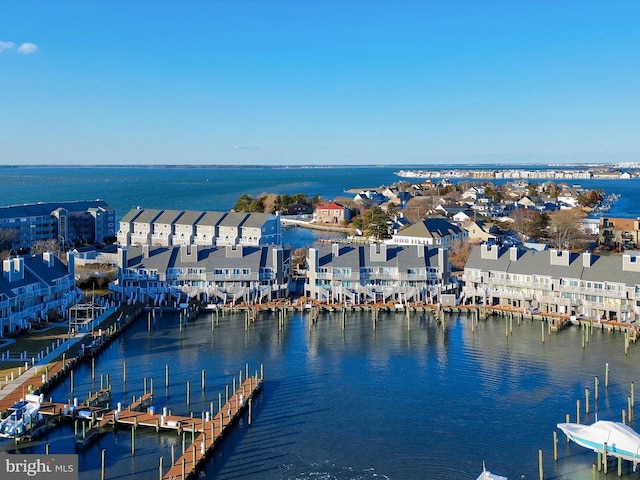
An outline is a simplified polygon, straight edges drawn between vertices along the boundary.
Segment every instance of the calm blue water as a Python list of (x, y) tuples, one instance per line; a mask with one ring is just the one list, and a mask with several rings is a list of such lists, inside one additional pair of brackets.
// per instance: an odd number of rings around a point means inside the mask
[[(154, 378), (156, 409), (166, 406), (176, 413), (201, 415), (248, 362), (253, 371), (264, 363), (266, 382), (250, 428), (242, 421), (210, 459), (203, 474), (207, 478), (228, 479), (476, 479), (485, 460), (491, 470), (513, 479), (538, 479), (538, 448), (545, 452), (545, 479), (589, 480), (596, 455), (559, 438), (560, 462), (552, 462), (552, 431), (568, 412), (574, 421), (576, 400), (584, 401), (584, 388), (591, 387), (591, 415), (581, 421), (594, 421), (593, 377), (600, 376), (599, 418), (619, 420), (632, 382), (639, 385), (639, 346), (633, 345), (625, 357), (622, 335), (595, 332), (585, 350), (581, 348), (580, 331), (574, 327), (541, 341), (540, 323), (514, 325), (513, 335), (506, 336), (505, 319), (488, 319), (473, 332), (470, 321), (462, 317), (448, 317), (446, 329), (426, 314), (413, 316), (409, 330), (404, 314), (382, 315), (375, 331), (368, 313), (349, 315), (343, 332), (340, 314), (325, 315), (313, 326), (303, 313), (289, 315), (284, 331), (279, 331), (276, 316), (264, 314), (245, 333), (243, 317), (226, 315), (211, 333), (211, 317), (203, 315), (180, 333), (175, 314), (158, 317), (150, 333), (144, 318), (100, 355), (94, 381), (88, 363), (75, 373), (75, 395), (81, 398), (99, 386), (100, 375), (110, 375), (115, 401), (129, 403), (132, 395), (142, 394), (144, 378)], [(124, 215), (131, 207), (226, 210), (242, 192), (257, 195), (263, 192), (304, 193), (332, 198), (347, 188), (373, 187), (394, 182), (396, 167), (373, 168), (271, 169), (25, 168), (0, 170), (0, 204), (102, 198)], [(81, 479), (88, 480), (100, 476), (100, 451), (107, 450), (107, 478), (158, 478), (159, 456), (168, 470), (172, 445), (178, 458), (182, 442), (175, 434), (138, 430), (135, 456), (131, 456), (130, 430), (124, 429), (106, 435), (80, 453)], [(579, 181), (583, 186), (623, 194), (609, 216), (638, 217), (638, 181)], [(23, 452), (41, 454), (49, 441), (52, 453), (73, 453), (76, 447), (71, 426), (63, 425)], [(61, 402), (73, 396), (68, 379), (50, 394)], [(605, 362), (611, 365), (611, 385), (606, 393), (603, 386)], [(164, 370), (169, 363), (172, 385), (164, 389)], [(200, 393), (200, 370), (206, 370), (207, 390)], [(185, 406), (187, 380), (192, 384), (191, 406)], [(127, 360), (127, 385), (123, 384), (122, 360)], [(626, 472), (624, 478), (638, 478), (640, 474)], [(0, 442), (0, 449), (11, 450), (10, 444)]]
[[(576, 400), (582, 399), (582, 422), (595, 421), (594, 377), (600, 377), (600, 398), (596, 407), (600, 419), (620, 419), (632, 381), (638, 384), (640, 353), (636, 345), (624, 356), (622, 335), (596, 331), (583, 351), (579, 328), (569, 328), (542, 341), (539, 322), (516, 324), (508, 337), (506, 320), (492, 317), (473, 331), (469, 319), (453, 316), (446, 318), (446, 329), (427, 314), (413, 314), (409, 330), (404, 314), (382, 314), (374, 332), (369, 313), (350, 314), (343, 332), (340, 313), (322, 315), (313, 325), (304, 313), (290, 314), (281, 332), (275, 315), (264, 314), (245, 332), (243, 316), (225, 315), (211, 333), (211, 315), (202, 315), (180, 333), (176, 316), (168, 314), (157, 318), (149, 333), (145, 318), (100, 354), (93, 381), (89, 362), (75, 373), (75, 396), (100, 387), (100, 376), (109, 374), (114, 393), (113, 401), (127, 403), (154, 379), (155, 408), (169, 407), (175, 413), (199, 417), (221, 394), (248, 361), (252, 372), (264, 363), (266, 383), (255, 408), (252, 427), (242, 421), (208, 462), (203, 476), (218, 479), (475, 479), (485, 460), (491, 470), (515, 479), (538, 479), (538, 448), (545, 452), (545, 479), (590, 479), (595, 455), (559, 437), (560, 461), (553, 463), (552, 431), (568, 412), (574, 421)], [(96, 478), (100, 473), (100, 451), (107, 449), (107, 478), (157, 478), (160, 455), (168, 469), (173, 444), (177, 457), (182, 444), (177, 434), (138, 429), (135, 456), (131, 456), (131, 430), (125, 428), (105, 435), (80, 452), (81, 479)], [(41, 453), (49, 441), (52, 453), (70, 453), (76, 450), (71, 425), (62, 425), (23, 453)], [(56, 400), (72, 398), (69, 379), (50, 393)], [(584, 388), (591, 388), (591, 415), (584, 413)], [(171, 386), (164, 388), (165, 365), (170, 364)], [(610, 387), (604, 387), (605, 362), (610, 364)], [(206, 370), (206, 392), (200, 392), (201, 369)], [(186, 406), (186, 382), (191, 381), (191, 406)], [(124, 386), (122, 360), (127, 361), (127, 382)], [(624, 478), (638, 478), (638, 474), (627, 474)]]
[[(343, 191), (347, 189), (373, 188), (403, 180), (394, 174), (401, 166), (389, 167), (276, 168), (224, 168), (220, 167), (198, 168), (78, 168), (66, 167), (0, 168), (0, 205), (9, 205), (40, 202), (102, 199), (116, 209), (117, 218), (121, 218), (133, 207), (166, 209), (225, 210), (232, 208), (238, 197), (244, 193), (255, 196), (265, 193), (305, 193), (312, 197), (316, 195), (329, 199), (341, 196), (353, 197)], [(622, 197), (610, 212), (609, 216), (634, 217), (639, 216), (640, 180), (634, 179), (625, 181), (607, 180), (571, 181), (589, 189), (602, 189), (609, 193), (620, 193)]]

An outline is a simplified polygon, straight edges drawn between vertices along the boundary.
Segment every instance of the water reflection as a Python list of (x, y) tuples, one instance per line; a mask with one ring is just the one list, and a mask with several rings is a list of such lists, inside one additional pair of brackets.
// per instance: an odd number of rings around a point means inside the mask
[[(582, 422), (593, 422), (596, 417), (618, 420), (629, 396), (630, 383), (636, 381), (638, 356), (636, 345), (624, 354), (622, 334), (594, 331), (583, 350), (577, 326), (543, 338), (539, 322), (514, 322), (512, 331), (504, 318), (489, 318), (472, 328), (471, 319), (458, 315), (446, 316), (444, 326), (427, 313), (384, 313), (374, 326), (370, 312), (352, 312), (343, 319), (341, 312), (322, 314), (314, 324), (305, 312), (289, 313), (281, 330), (276, 314), (262, 314), (246, 330), (243, 314), (203, 315), (181, 329), (175, 314), (157, 315), (149, 332), (144, 319), (101, 353), (93, 376), (90, 363), (84, 363), (75, 373), (73, 393), (69, 378), (50, 394), (59, 402), (74, 396), (83, 398), (108, 378), (113, 390), (113, 402), (128, 403), (153, 383), (156, 411), (166, 407), (174, 413), (200, 418), (203, 412), (218, 407), (218, 400), (248, 361), (252, 373), (264, 364), (266, 382), (254, 406), (253, 426), (241, 421), (211, 458), (202, 474), (220, 479), (367, 478), (428, 478), (432, 479), (475, 478), (486, 460), (492, 471), (514, 478), (538, 478), (538, 449), (545, 450), (545, 478), (590, 480), (595, 454), (560, 440), (560, 462), (552, 462), (552, 431), (568, 412), (575, 419), (577, 398), (582, 400)], [(81, 479), (99, 476), (101, 450), (106, 449), (108, 478), (158, 478), (160, 456), (167, 471), (173, 457), (180, 457), (183, 441), (174, 433), (159, 433), (141, 428), (136, 432), (135, 455), (131, 456), (131, 431), (126, 427), (106, 434), (81, 451)], [(75, 452), (74, 426), (63, 424), (40, 441), (24, 449), (29, 453), (41, 453), (48, 441), (52, 452)], [(604, 363), (610, 364), (611, 385), (604, 389)], [(585, 388), (591, 388), (590, 414), (584, 412)], [(600, 377), (600, 398), (596, 403), (593, 390), (595, 375)], [(187, 381), (190, 385), (190, 405), (186, 405)], [(204, 369), (206, 381), (203, 391), (201, 377)], [(637, 474), (625, 474), (625, 478), (637, 478)], [(169, 370), (169, 386), (164, 378)]]

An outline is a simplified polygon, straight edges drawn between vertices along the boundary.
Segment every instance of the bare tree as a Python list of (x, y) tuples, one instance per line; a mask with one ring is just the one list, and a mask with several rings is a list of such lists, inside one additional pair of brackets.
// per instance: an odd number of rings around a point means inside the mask
[(577, 242), (580, 238), (580, 220), (586, 215), (578, 209), (564, 209), (558, 210), (550, 214), (550, 235), (557, 247), (571, 249), (575, 248)]
[(469, 242), (465, 242), (461, 240), (456, 241), (452, 242), (449, 253), (449, 260), (452, 266), (456, 270), (463, 270), (470, 255), (472, 248)]
[(10, 229), (0, 229), (0, 251), (9, 251), (13, 248), (13, 244), (17, 238), (17, 231)]
[(59, 243), (54, 239), (49, 239), (45, 240), (37, 240), (33, 245), (31, 249), (31, 254), (41, 254), (47, 252), (51, 252), (58, 253), (59, 249)]

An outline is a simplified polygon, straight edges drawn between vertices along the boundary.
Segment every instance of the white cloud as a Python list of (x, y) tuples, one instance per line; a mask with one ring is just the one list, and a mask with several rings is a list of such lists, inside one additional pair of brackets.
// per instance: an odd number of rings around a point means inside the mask
[(30, 43), (23, 43), (17, 48), (17, 52), (22, 54), (27, 55), (31, 54), (37, 51), (38, 48), (36, 44)]
[(10, 42), (0, 41), (0, 52), (5, 51), (3, 50), (8, 50), (12, 49), (15, 45), (13, 42), (9, 41)]

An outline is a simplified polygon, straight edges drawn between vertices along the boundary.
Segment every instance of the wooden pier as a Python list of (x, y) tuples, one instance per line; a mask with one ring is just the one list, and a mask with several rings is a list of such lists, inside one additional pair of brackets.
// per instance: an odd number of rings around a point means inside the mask
[(165, 419), (165, 423), (178, 423), (182, 431), (189, 431), (199, 434), (196, 438), (164, 476), (164, 480), (185, 480), (196, 475), (200, 465), (221, 439), (226, 432), (247, 409), (248, 411), (248, 421), (251, 425), (252, 417), (252, 400), (262, 386), (263, 379), (257, 376), (246, 378), (231, 396), (218, 413), (210, 420), (198, 420), (194, 419), (180, 420)]
[(111, 428), (127, 426), (132, 428), (132, 436), (137, 428), (142, 427), (152, 428), (159, 432), (171, 430), (178, 434), (191, 433), (193, 441), (183, 454), (168, 471), (163, 478), (167, 480), (184, 480), (195, 476), (201, 464), (220, 441), (229, 428), (247, 411), (249, 425), (252, 420), (252, 401), (262, 387), (263, 378), (257, 374), (238, 382), (238, 386), (218, 412), (211, 418), (208, 412), (200, 418), (172, 415), (165, 410), (158, 412), (151, 408), (153, 397), (149, 392), (133, 400), (125, 409), (114, 409), (104, 408), (99, 404), (109, 400), (112, 393), (108, 390), (102, 390), (90, 395), (88, 399), (78, 406), (67, 403), (42, 402), (40, 409), (41, 415), (51, 417), (49, 424), (60, 420), (69, 419), (80, 422), (81, 431), (76, 432), (76, 443), (80, 446), (85, 445)]

